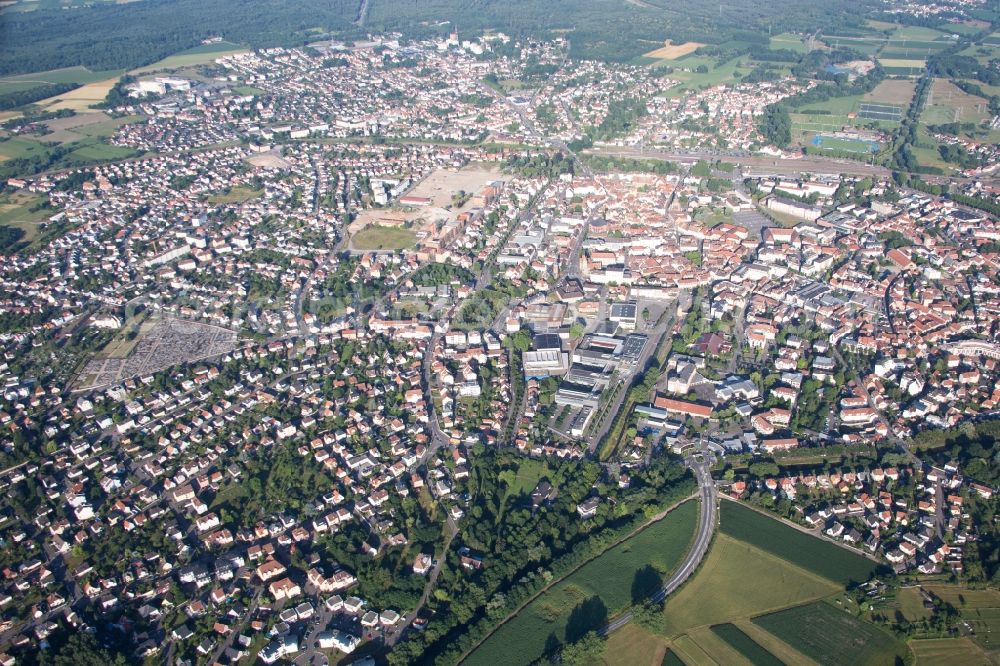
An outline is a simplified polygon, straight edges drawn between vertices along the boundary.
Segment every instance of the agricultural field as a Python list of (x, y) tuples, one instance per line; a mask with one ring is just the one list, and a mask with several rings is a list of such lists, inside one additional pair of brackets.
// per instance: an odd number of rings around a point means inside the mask
[(916, 666), (987, 666), (994, 663), (974, 642), (967, 638), (912, 640), (909, 645), (916, 658)]
[(374, 224), (362, 229), (353, 234), (350, 239), (350, 245), (353, 250), (360, 251), (385, 250), (399, 250), (413, 248), (416, 243), (416, 235), (411, 229), (403, 227), (391, 227)]
[(783, 662), (755, 641), (738, 627), (730, 623), (710, 627), (713, 633), (729, 645), (735, 649), (755, 666), (783, 666)]
[(754, 618), (753, 623), (774, 635), (808, 657), (825, 666), (889, 666), (904, 658), (908, 650), (907, 646), (883, 630), (825, 602), (816, 602), (805, 606), (797, 607)]
[(706, 560), (693, 579), (668, 599), (664, 611), (664, 632), (667, 637), (676, 636), (701, 626), (730, 622), (824, 598), (838, 591), (839, 585), (790, 564), (773, 555), (722, 533), (717, 535)]
[(583, 566), (572, 574), (546, 591), (500, 628), (463, 662), (467, 666), (513, 666), (531, 662), (542, 656), (548, 641), (574, 640), (591, 628), (602, 625), (608, 618), (621, 611), (632, 602), (633, 587), (645, 588), (647, 584), (655, 584), (654, 578), (665, 577), (676, 568), (688, 550), (696, 526), (698, 506), (696, 502), (689, 501), (677, 507), (663, 519)]
[(837, 545), (807, 534), (776, 519), (734, 502), (724, 501), (721, 505), (721, 532), (762, 549), (840, 585), (866, 581), (874, 571), (876, 563)]
[(63, 109), (67, 109), (82, 113), (95, 112), (92, 106), (104, 101), (112, 87), (118, 82), (119, 77), (116, 76), (89, 83), (81, 87), (37, 102), (36, 106), (45, 111), (55, 111)]

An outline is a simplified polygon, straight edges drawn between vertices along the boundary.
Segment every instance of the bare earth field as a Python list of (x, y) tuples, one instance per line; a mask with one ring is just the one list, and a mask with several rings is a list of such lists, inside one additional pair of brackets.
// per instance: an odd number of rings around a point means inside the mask
[(70, 109), (80, 113), (94, 113), (98, 111), (89, 107), (94, 104), (101, 102), (106, 98), (107, 94), (117, 82), (118, 78), (111, 78), (105, 80), (87, 84), (79, 88), (38, 102), (38, 106), (47, 111), (56, 111), (62, 109)]

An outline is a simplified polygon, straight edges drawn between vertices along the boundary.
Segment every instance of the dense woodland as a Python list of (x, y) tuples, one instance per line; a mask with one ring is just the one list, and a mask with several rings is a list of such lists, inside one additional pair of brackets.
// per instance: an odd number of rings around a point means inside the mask
[(456, 29), (467, 35), (492, 27), (516, 36), (551, 37), (570, 29), (572, 56), (621, 61), (631, 60), (670, 39), (677, 41), (695, 40), (714, 45), (732, 41), (749, 45), (766, 43), (768, 31), (777, 33), (788, 30), (810, 31), (825, 25), (855, 25), (874, 3), (869, 0), (804, 0), (796, 4), (796, 12), (787, 12), (778, 4), (736, 0), (720, 5), (692, 0), (654, 0), (637, 4), (604, 0), (371, 0), (363, 29), (354, 24), (361, 4), (356, 0), (329, 0), (319, 3), (302, 0), (146, 0), (124, 4), (104, 3), (68, 10), (39, 9), (29, 13), (6, 12), (0, 26), (0, 39), (4, 46), (0, 74), (18, 74), (81, 65), (97, 70), (124, 69), (140, 66), (197, 45), (203, 39), (214, 36), (255, 47), (302, 44), (332, 36), (351, 40), (370, 32), (397, 30), (412, 38), (426, 37)]

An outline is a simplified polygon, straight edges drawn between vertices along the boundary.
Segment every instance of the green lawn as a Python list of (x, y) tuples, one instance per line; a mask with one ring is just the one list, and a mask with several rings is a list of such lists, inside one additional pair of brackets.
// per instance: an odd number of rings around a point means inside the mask
[(260, 196), (264, 190), (257, 190), (249, 187), (241, 186), (237, 186), (231, 188), (228, 192), (212, 195), (208, 197), (208, 202), (214, 204), (244, 203)]
[(875, 563), (858, 554), (800, 531), (779, 521), (735, 502), (723, 501), (721, 505), (721, 519), (720, 528), (722, 532), (769, 552), (818, 575), (842, 585), (867, 580), (876, 568)]
[(416, 243), (416, 235), (411, 229), (400, 227), (388, 227), (380, 225), (370, 225), (352, 235), (350, 242), (352, 248), (360, 251), (383, 250), (399, 250), (413, 248)]
[(908, 648), (889, 633), (825, 602), (817, 602), (754, 618), (753, 622), (812, 659), (825, 666), (892, 666), (907, 655)]
[(530, 495), (542, 477), (548, 473), (547, 461), (530, 458), (523, 458), (520, 463), (516, 472), (512, 470), (506, 470), (500, 474), (500, 479), (508, 484), (504, 499), (511, 496)]
[(688, 550), (697, 520), (698, 504), (690, 500), (679, 506), (662, 520), (582, 567), (544, 593), (498, 630), (463, 662), (468, 666), (519, 666), (533, 661), (541, 657), (551, 636), (564, 643), (570, 638), (624, 609), (632, 600), (632, 589), (638, 573), (652, 567), (665, 577), (676, 568)]

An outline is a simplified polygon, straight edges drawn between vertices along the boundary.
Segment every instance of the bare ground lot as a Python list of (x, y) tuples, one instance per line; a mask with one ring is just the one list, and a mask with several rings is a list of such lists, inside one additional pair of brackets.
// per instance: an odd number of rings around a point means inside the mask
[[(373, 232), (375, 227), (397, 228), (397, 232), (406, 232), (413, 235), (416, 242), (431, 236), (439, 223), (455, 220), (460, 213), (480, 204), (477, 196), (489, 182), (504, 179), (499, 169), (479, 166), (470, 166), (459, 170), (441, 169), (434, 171), (413, 187), (405, 196), (425, 198), (431, 200), (428, 206), (405, 206), (395, 205), (388, 209), (370, 209), (363, 211), (351, 225), (348, 231), (352, 238), (352, 247), (357, 250), (397, 248), (404, 240), (410, 245), (410, 241), (399, 236), (386, 244), (379, 243)], [(454, 197), (463, 192), (472, 197), (461, 205), (456, 207)], [(408, 229), (400, 229), (408, 223)]]
[(645, 57), (661, 59), (676, 59), (693, 52), (704, 44), (696, 42), (687, 42), (680, 44), (672, 44), (670, 39), (666, 41), (664, 46), (644, 54)]

